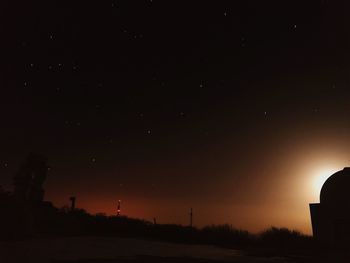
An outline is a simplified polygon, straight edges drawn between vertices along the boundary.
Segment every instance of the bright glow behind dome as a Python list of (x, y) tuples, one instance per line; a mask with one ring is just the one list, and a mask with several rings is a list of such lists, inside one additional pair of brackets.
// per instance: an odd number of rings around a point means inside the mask
[(315, 176), (313, 178), (312, 185), (315, 192), (319, 195), (322, 187), (326, 180), (332, 175), (340, 169), (338, 168), (322, 168), (315, 172)]

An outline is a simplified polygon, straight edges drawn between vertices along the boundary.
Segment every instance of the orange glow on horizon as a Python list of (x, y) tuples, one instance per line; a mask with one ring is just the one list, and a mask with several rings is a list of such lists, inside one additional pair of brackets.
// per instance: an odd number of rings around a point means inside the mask
[[(309, 203), (319, 202), (320, 189), (327, 178), (337, 171), (341, 170), (348, 165), (348, 156), (347, 149), (342, 150), (331, 145), (319, 146), (305, 145), (298, 147), (294, 145), (288, 147), (282, 144), (280, 149), (271, 149), (274, 153), (273, 161), (264, 157), (269, 154), (270, 148), (262, 147), (264, 151), (254, 153), (249, 158), (257, 160), (254, 164), (237, 167), (235, 162), (230, 166), (220, 170), (213, 170), (213, 174), (220, 173), (221, 180), (215, 180), (192, 182), (193, 186), (199, 184), (204, 187), (199, 190), (195, 187), (174, 183), (174, 188), (178, 191), (170, 191), (168, 184), (165, 189), (161, 183), (151, 188), (143, 182), (136, 185), (130, 183), (118, 188), (119, 184), (114, 183), (118, 187), (113, 187), (113, 181), (87, 181), (84, 187), (78, 184), (66, 187), (48, 186), (46, 198), (59, 207), (68, 204), (68, 197), (74, 193), (77, 197), (77, 207), (85, 209), (90, 213), (105, 213), (109, 215), (118, 215), (118, 200), (123, 200), (122, 215), (143, 219), (153, 222), (154, 217), (161, 224), (171, 223), (189, 225), (188, 208), (194, 207), (194, 226), (199, 227), (212, 224), (231, 224), (235, 227), (253, 232), (258, 232), (272, 226), (285, 227), (297, 230), (307, 234), (311, 234), (311, 227)], [(130, 177), (138, 173), (146, 173), (148, 166), (141, 169), (130, 172)], [(164, 174), (170, 171), (158, 169), (155, 173)], [(182, 169), (179, 173), (184, 177), (189, 176), (184, 174)], [(90, 188), (85, 186), (96, 185), (99, 187)], [(96, 189), (106, 189), (102, 193)], [(173, 170), (174, 176), (179, 171)], [(189, 174), (194, 172), (189, 168)]]

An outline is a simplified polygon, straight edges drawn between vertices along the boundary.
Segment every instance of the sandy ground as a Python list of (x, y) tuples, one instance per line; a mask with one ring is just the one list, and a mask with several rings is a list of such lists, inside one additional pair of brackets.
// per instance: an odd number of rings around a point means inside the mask
[(235, 250), (219, 248), (213, 246), (193, 245), (186, 245), (126, 238), (92, 237), (75, 237), (71, 238), (38, 239), (14, 242), (4, 242), (0, 243), (0, 263), (32, 262), (39, 263), (103, 263), (126, 262), (163, 262), (167, 263), (184, 262), (254, 262), (291, 262), (281, 258), (260, 258), (244, 256), (239, 251)]

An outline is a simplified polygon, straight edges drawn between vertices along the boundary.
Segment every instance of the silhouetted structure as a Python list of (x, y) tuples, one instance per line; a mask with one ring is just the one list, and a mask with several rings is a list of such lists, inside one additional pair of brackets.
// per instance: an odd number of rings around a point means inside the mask
[(332, 245), (338, 245), (345, 244), (350, 241), (350, 197), (349, 193), (350, 187), (350, 168), (345, 168), (342, 170), (337, 172), (328, 178), (322, 187), (320, 195), (320, 203), (316, 204), (310, 204), (311, 219), (312, 223), (313, 234), (316, 239), (324, 243)]
[(194, 226), (193, 225), (193, 210), (191, 207), (190, 212), (190, 227)]
[(43, 183), (46, 180), (48, 168), (47, 163), (47, 158), (39, 154), (31, 153), (27, 158), (25, 162), (21, 166), (18, 172), (14, 177), (14, 195), (17, 200), (24, 201), (35, 201), (39, 202), (43, 201), (44, 195)]
[(71, 205), (70, 210), (73, 211), (75, 210), (76, 198), (77, 197), (74, 196), (70, 197), (69, 201), (70, 200), (71, 201)]
[(117, 216), (120, 216), (121, 212), (121, 200), (118, 200), (117, 212)]

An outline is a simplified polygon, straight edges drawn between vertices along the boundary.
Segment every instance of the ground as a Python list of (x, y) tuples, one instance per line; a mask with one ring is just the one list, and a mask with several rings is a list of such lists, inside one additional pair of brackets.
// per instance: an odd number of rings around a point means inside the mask
[(295, 260), (279, 257), (267, 257), (251, 256), (245, 255), (242, 251), (201, 245), (187, 245), (128, 238), (104, 237), (70, 237), (68, 238), (34, 239), (30, 240), (11, 242), (4, 242), (0, 243), (0, 262), (5, 263), (29, 262), (42, 263), (101, 263), (134, 262), (174, 263), (181, 262), (205, 263), (226, 262), (278, 262), (305, 262), (300, 260)]

